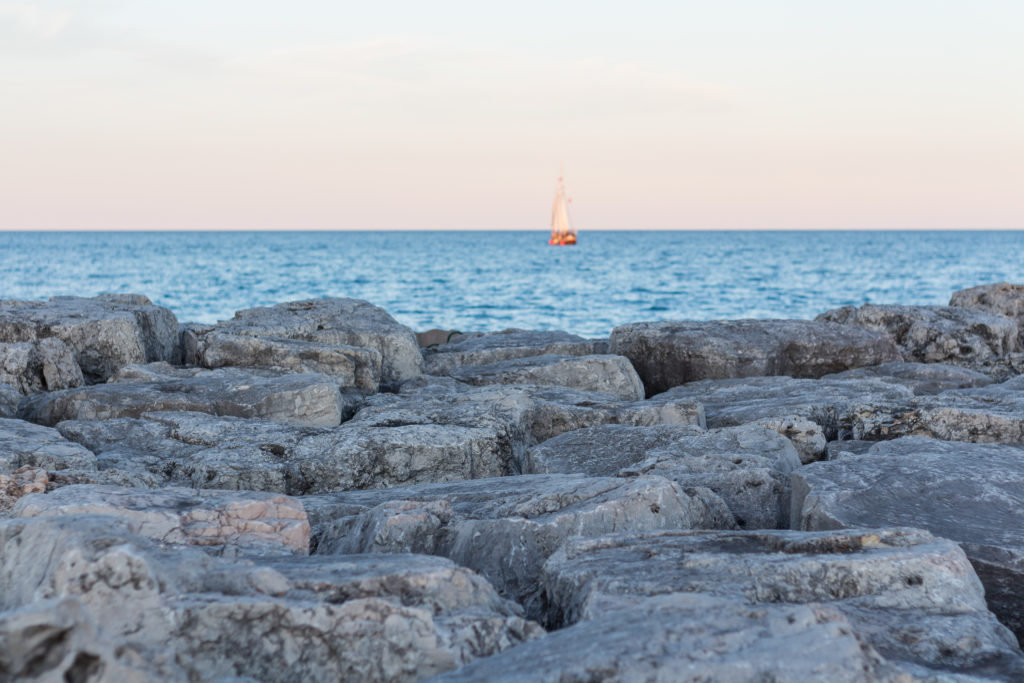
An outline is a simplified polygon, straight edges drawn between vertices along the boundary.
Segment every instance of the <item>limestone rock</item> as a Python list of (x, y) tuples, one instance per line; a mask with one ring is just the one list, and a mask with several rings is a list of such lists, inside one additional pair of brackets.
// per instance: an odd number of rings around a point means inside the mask
[(26, 466), (36, 467), (51, 471), (62, 470), (96, 470), (96, 458), (94, 454), (79, 444), (68, 441), (57, 430), (14, 419), (0, 419), (0, 473), (9, 473)]
[(981, 387), (993, 382), (988, 375), (958, 366), (940, 363), (892, 362), (874, 366), (859, 368), (827, 376), (826, 379), (878, 379), (888, 382), (905, 386), (917, 395), (928, 395), (954, 389)]
[(334, 426), (339, 424), (346, 409), (345, 400), (336, 383), (326, 376), (312, 373), (300, 374), (257, 368), (224, 368), (216, 370), (178, 369), (163, 363), (141, 366), (130, 366), (117, 375), (112, 383), (37, 395), (22, 403), (21, 414), (28, 419), (49, 426), (65, 420), (104, 420), (122, 417), (137, 417), (148, 411), (192, 411), (239, 417), (258, 417), (286, 423), (319, 426)]
[[(915, 676), (976, 675), (1012, 680), (1024, 675), (1024, 658), (1011, 633), (987, 610), (982, 586), (958, 545), (916, 529), (854, 529), (809, 534), (789, 531), (733, 532), (669, 532), (615, 535), (602, 538), (570, 540), (546, 562), (543, 575), (546, 596), (555, 613), (549, 618), (553, 624), (598, 618), (650, 600), (651, 596), (675, 594), (702, 602), (709, 613), (716, 614), (715, 600), (721, 600), (726, 608), (737, 603), (775, 607), (784, 604), (824, 604), (843, 614), (856, 635), (893, 664)], [(802, 654), (787, 647), (784, 651), (799, 659)]]
[(18, 517), (97, 514), (114, 516), (129, 520), (135, 533), (168, 543), (195, 545), (215, 549), (229, 549), (258, 554), (307, 554), (310, 529), (305, 511), (297, 498), (257, 492), (205, 491), (172, 487), (155, 490), (96, 485), (70, 485), (44, 495), (31, 495), (21, 498), (14, 507), (13, 514)]
[(1020, 338), (1024, 330), (1024, 285), (1006, 283), (1002, 282), (974, 287), (954, 292), (949, 302), (949, 306), (983, 311), (1007, 317), (1017, 322), (1020, 332), (1018, 336), (1018, 346), (1024, 346), (1024, 339)]
[(0, 342), (28, 342), (56, 337), (70, 349), (87, 381), (104, 381), (125, 365), (157, 361), (173, 361), (178, 354), (178, 325), (174, 314), (168, 309), (153, 305), (146, 297), (139, 295), (101, 295), (94, 298), (54, 297), (45, 302), (0, 300)]
[(9, 474), (0, 472), (0, 516), (14, 507), (18, 500), (27, 495), (45, 492), (49, 479), (46, 469), (27, 466), (20, 468)]
[(820, 425), (808, 419), (797, 416), (786, 416), (763, 418), (754, 421), (754, 423), (783, 435), (791, 441), (797, 452), (803, 464), (823, 459), (826, 453), (827, 441), (824, 431)]
[(562, 331), (541, 331), (509, 329), (503, 331), (459, 336), (451, 342), (437, 345), (424, 352), (424, 370), (431, 375), (447, 375), (460, 366), (469, 365), (484, 365), (512, 359), (546, 355), (561, 355), (582, 356), (606, 353), (604, 340), (590, 340)]
[(611, 532), (680, 528), (731, 528), (735, 522), (719, 497), (704, 488), (683, 489), (661, 477), (595, 478), (576, 475), (534, 475), (309, 496), (302, 498), (314, 530), (315, 554), (367, 552), (414, 552), (445, 556), (484, 575), (503, 594), (524, 605), (530, 617), (542, 613), (538, 576), (543, 562), (571, 535), (595, 536)]
[(76, 387), (84, 383), (84, 377), (72, 353), (64, 343), (54, 337), (27, 342), (0, 343), (0, 383), (5, 383), (14, 387), (22, 394), (27, 394)]
[(1019, 531), (1024, 523), (1024, 449), (1005, 445), (953, 443), (918, 437), (882, 442), (864, 454), (809, 465), (793, 474), (793, 525), (806, 530), (837, 529), (849, 527), (900, 525), (920, 527), (961, 544), (984, 584), (989, 608), (1020, 637), (1024, 634), (1024, 543)]
[(71, 515), (0, 521), (0, 608), (11, 609), (44, 599), (75, 598), (99, 630), (99, 636), (116, 650), (135, 649), (141, 662), (170, 662), (181, 668), (187, 681), (249, 676), (262, 681), (321, 680), (413, 681), (454, 668), (476, 657), (487, 656), (543, 633), (536, 625), (521, 618), (519, 608), (497, 596), (492, 587), (476, 575), (440, 558), (400, 555), (317, 558), (301, 557), (216, 558), (194, 547), (159, 544), (131, 532), (130, 522), (109, 516)]
[(507, 384), (551, 385), (591, 392), (609, 394), (621, 400), (637, 401), (644, 398), (644, 385), (626, 357), (615, 355), (591, 355), (585, 356), (543, 355), (509, 359), (483, 365), (465, 365), (451, 370), (450, 375), (458, 380), (471, 385)]
[(649, 395), (657, 394), (678, 385), (698, 380), (777, 375), (812, 378), (853, 368), (900, 359), (899, 350), (885, 334), (832, 323), (797, 320), (739, 320), (735, 321), (633, 323), (615, 328), (610, 337), (610, 352), (627, 356), (639, 374)]
[(769, 528), (788, 527), (789, 511), (789, 474), (801, 464), (792, 443), (777, 433), (756, 425), (737, 427), (695, 433), (694, 428), (604, 426), (573, 431), (546, 441), (527, 452), (523, 468), (524, 473), (580, 473), (595, 476), (634, 476), (638, 474), (654, 474), (666, 477), (684, 487), (706, 487), (719, 495), (729, 508), (741, 528)]
[(16, 416), (22, 396), (18, 390), (11, 386), (0, 382), (0, 418), (12, 418)]
[(381, 355), (380, 382), (391, 385), (421, 374), (422, 356), (414, 332), (396, 321), (386, 311), (365, 301), (341, 298), (324, 298), (279, 304), (275, 306), (249, 309), (238, 311), (232, 319), (218, 324), (218, 332), (264, 338), (284, 338), (313, 342), (327, 346), (359, 347), (374, 350)]
[(888, 334), (900, 348), (904, 360), (932, 363), (948, 361), (979, 362), (1017, 350), (1018, 328), (1016, 322), (1003, 316), (959, 307), (880, 305), (866, 304), (858, 308), (850, 306), (832, 310), (817, 316), (816, 321), (841, 323)]

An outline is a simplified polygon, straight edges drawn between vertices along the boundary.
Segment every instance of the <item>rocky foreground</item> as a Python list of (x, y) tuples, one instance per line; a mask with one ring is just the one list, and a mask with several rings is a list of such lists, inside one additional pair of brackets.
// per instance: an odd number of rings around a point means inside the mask
[(421, 349), (414, 332), (367, 302), (328, 298), (246, 310), (217, 325), (184, 324), (140, 294), (0, 302), (0, 681), (419, 681), (929, 681), (1024, 680), (1024, 314), (1024, 286), (998, 284), (957, 292), (947, 307), (866, 305), (828, 311), (816, 319), (638, 323), (620, 326), (604, 341), (538, 330), (436, 336), (444, 342)]

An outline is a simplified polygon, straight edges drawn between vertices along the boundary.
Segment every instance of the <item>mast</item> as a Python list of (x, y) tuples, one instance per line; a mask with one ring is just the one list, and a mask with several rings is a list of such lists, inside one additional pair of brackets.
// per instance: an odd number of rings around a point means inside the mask
[(563, 178), (559, 176), (552, 212), (552, 237), (564, 237), (577, 234), (573, 228), (572, 229), (568, 211), (568, 203), (565, 194)]

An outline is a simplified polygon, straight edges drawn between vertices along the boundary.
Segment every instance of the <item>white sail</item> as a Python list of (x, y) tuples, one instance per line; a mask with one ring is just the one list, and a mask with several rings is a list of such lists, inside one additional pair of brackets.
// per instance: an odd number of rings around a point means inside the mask
[(570, 222), (568, 210), (568, 203), (565, 194), (565, 188), (560, 178), (559, 184), (557, 189), (552, 212), (552, 237), (571, 235), (577, 234), (572, 227)]

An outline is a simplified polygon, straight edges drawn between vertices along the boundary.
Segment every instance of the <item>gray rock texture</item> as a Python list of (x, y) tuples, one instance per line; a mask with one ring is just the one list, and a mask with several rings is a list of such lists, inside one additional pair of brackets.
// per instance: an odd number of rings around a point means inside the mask
[(608, 394), (621, 400), (638, 401), (644, 398), (644, 385), (627, 358), (616, 355), (591, 355), (585, 356), (543, 355), (504, 360), (484, 365), (461, 366), (450, 371), (450, 375), (456, 379), (471, 385), (510, 384), (551, 385), (584, 391)]
[(381, 369), (380, 382), (391, 385), (421, 374), (422, 356), (414, 332), (398, 322), (382, 309), (365, 301), (341, 298), (324, 298), (278, 304), (274, 306), (249, 309), (238, 311), (232, 319), (218, 324), (216, 331), (229, 334), (276, 339), (284, 338), (317, 343), (324, 346), (359, 347), (375, 351), (381, 355)]
[(142, 366), (130, 366), (121, 371), (110, 383), (37, 395), (24, 401), (20, 409), (22, 417), (47, 426), (66, 420), (105, 420), (123, 417), (138, 417), (148, 411), (193, 411), (227, 416), (264, 418), (285, 423), (319, 426), (338, 426), (346, 410), (345, 399), (334, 381), (324, 375), (289, 373), (283, 371), (253, 368), (227, 368), (212, 370), (174, 368), (164, 363)]
[(36, 467), (51, 471), (62, 470), (96, 470), (96, 456), (85, 447), (67, 440), (55, 429), (42, 426), (15, 419), (0, 419), (0, 473), (8, 473), (26, 466)]
[(18, 500), (27, 495), (45, 492), (49, 481), (49, 475), (45, 469), (29, 466), (25, 466), (8, 473), (0, 473), (0, 517), (7, 516)]
[(1019, 331), (1018, 340), (1018, 346), (1024, 347), (1024, 294), (1024, 285), (1012, 284), (1003, 282), (974, 287), (954, 292), (949, 302), (949, 306), (978, 310), (1004, 316), (1013, 320), (1018, 324)]
[(1024, 449), (1004, 445), (953, 443), (917, 437), (879, 443), (864, 454), (808, 465), (793, 474), (793, 526), (808, 530), (837, 529), (849, 527), (902, 525), (919, 527), (960, 543), (985, 586), (989, 608), (1020, 637), (1024, 634), (1024, 540), (1020, 532), (1024, 518)]
[(440, 344), (424, 351), (424, 368), (427, 373), (435, 375), (448, 375), (453, 370), (464, 365), (485, 365), (506, 360), (545, 355), (564, 355), (581, 356), (607, 353), (607, 340), (590, 340), (562, 331), (541, 331), (508, 329), (497, 332), (460, 335), (450, 343)]
[(308, 554), (310, 529), (306, 513), (298, 499), (260, 492), (206, 491), (171, 487), (154, 490), (97, 485), (70, 485), (46, 494), (37, 493), (20, 498), (13, 508), (13, 517), (38, 517), (64, 515), (109, 515), (128, 520), (134, 533), (167, 543), (195, 545), (210, 549), (228, 549), (253, 554), (279, 555), (293, 553)]
[(315, 554), (370, 552), (414, 552), (445, 556), (486, 576), (501, 593), (522, 603), (531, 617), (543, 613), (538, 577), (543, 562), (570, 536), (594, 536), (616, 531), (691, 528), (732, 528), (735, 522), (720, 498), (706, 488), (683, 489), (662, 477), (597, 478), (574, 475), (538, 475), (310, 496), (302, 498), (314, 530)]
[(634, 427), (608, 425), (569, 432), (544, 442), (527, 452), (523, 468), (524, 473), (579, 473), (594, 476), (634, 476), (640, 474), (654, 474), (666, 477), (684, 487), (706, 487), (719, 495), (729, 508), (741, 528), (784, 528), (789, 526), (790, 487), (788, 475), (802, 464), (790, 440), (757, 424), (695, 433), (692, 427)]
[[(975, 675), (1013, 681), (1024, 674), (1024, 658), (1012, 634), (987, 610), (982, 587), (961, 549), (954, 543), (915, 529), (854, 530), (808, 534), (788, 531), (742, 532), (665, 532), (570, 540), (545, 563), (543, 581), (554, 624), (599, 618), (650, 600), (653, 595), (676, 594), (698, 599), (711, 613), (717, 613), (713, 598), (730, 605), (824, 604), (844, 614), (855, 634), (889, 661), (915, 676), (944, 675)], [(786, 647), (790, 657), (801, 658), (803, 654)]]
[(735, 321), (633, 323), (615, 328), (610, 337), (610, 352), (628, 357), (639, 374), (649, 395), (657, 394), (678, 385), (698, 380), (777, 375), (812, 378), (853, 368), (900, 359), (899, 351), (886, 334), (832, 323), (797, 320), (739, 320)]
[(47, 301), (26, 301), (0, 300), (0, 342), (29, 342), (56, 337), (71, 350), (86, 379), (93, 382), (104, 381), (125, 365), (157, 361), (173, 361), (179, 353), (178, 323), (173, 313), (167, 309), (153, 304), (143, 295), (118, 295), (110, 294), (93, 298), (55, 297)]
[(518, 607), (498, 597), (485, 580), (440, 558), (404, 555), (340, 557), (219, 558), (189, 546), (159, 544), (132, 533), (128, 522), (114, 517), (82, 515), (0, 521), (0, 609), (16, 609), (40, 600), (75, 599), (115, 650), (134, 649), (140, 661), (172, 667), (184, 675), (155, 677), (196, 681), (240, 676), (265, 681), (325, 680), (413, 681), (454, 668), (476, 657), (487, 656), (543, 633), (536, 625), (521, 618)]
[(12, 386), (0, 382), (0, 418), (12, 418), (16, 416), (22, 396), (19, 391)]
[(897, 361), (868, 367), (859, 368), (827, 376), (826, 379), (879, 379), (890, 383), (903, 385), (917, 395), (927, 395), (955, 389), (982, 387), (992, 383), (992, 377), (970, 369), (943, 363), (922, 363)]
[(1016, 322), (1003, 316), (981, 311), (957, 307), (884, 305), (866, 304), (860, 307), (849, 306), (825, 312), (817, 317), (816, 321), (841, 323), (888, 334), (900, 348), (904, 360), (930, 363), (947, 361), (967, 363), (983, 362), (1018, 349), (1018, 328)]
[(818, 424), (808, 419), (797, 416), (789, 415), (787, 416), (760, 418), (753, 423), (774, 431), (788, 438), (795, 448), (800, 459), (803, 464), (823, 459), (826, 455), (827, 441), (823, 428)]
[(22, 394), (30, 394), (42, 391), (50, 391), (81, 386), (84, 382), (84, 378), (81, 370), (71, 351), (63, 342), (55, 338), (46, 338), (29, 342), (0, 343), (0, 382), (14, 387)]

